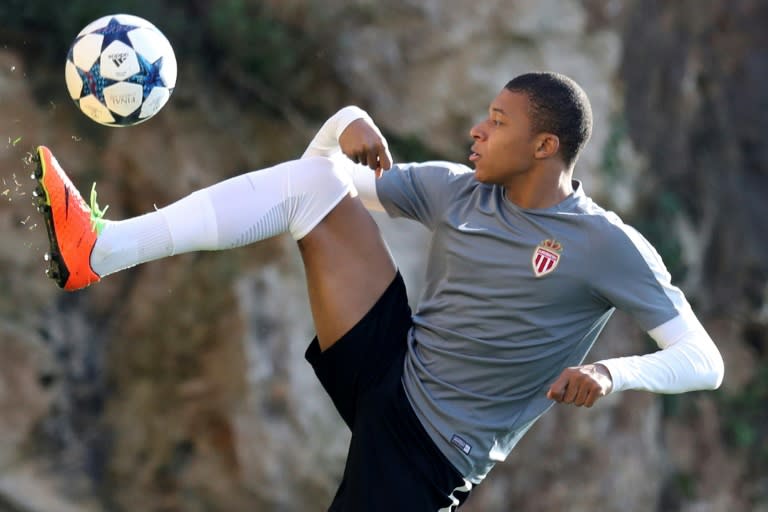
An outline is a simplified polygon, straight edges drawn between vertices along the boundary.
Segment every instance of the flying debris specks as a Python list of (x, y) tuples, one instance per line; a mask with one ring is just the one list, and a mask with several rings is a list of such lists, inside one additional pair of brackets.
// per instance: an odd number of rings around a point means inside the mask
[(15, 173), (13, 173), (12, 178), (12, 183), (8, 183), (5, 178), (2, 178), (2, 186), (4, 187), (0, 195), (7, 198), (11, 203), (14, 197), (22, 197), (26, 196), (26, 192), (22, 188), (22, 184), (19, 182)]

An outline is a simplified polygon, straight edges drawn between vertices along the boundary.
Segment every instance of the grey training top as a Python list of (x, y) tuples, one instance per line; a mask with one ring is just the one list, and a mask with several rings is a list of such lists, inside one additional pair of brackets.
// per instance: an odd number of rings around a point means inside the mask
[(396, 165), (377, 181), (377, 195), (389, 215), (415, 219), (433, 232), (423, 295), (415, 309), (402, 381), (414, 410), (434, 442), (467, 480), (479, 484), (496, 462), (504, 460), (528, 428), (554, 403), (545, 397), (547, 389), (565, 367), (580, 364), (616, 307), (629, 313), (647, 332), (675, 317), (686, 302), (680, 290), (670, 284), (670, 277), (656, 251), (639, 233), (586, 197), (580, 182), (574, 182), (575, 192), (553, 208), (524, 210), (506, 199), (503, 187), (479, 183), (469, 167), (447, 162)]

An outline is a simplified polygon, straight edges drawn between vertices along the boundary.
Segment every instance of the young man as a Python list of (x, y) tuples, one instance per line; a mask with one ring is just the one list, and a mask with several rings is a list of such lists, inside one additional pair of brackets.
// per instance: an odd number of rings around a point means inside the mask
[[(183, 252), (233, 248), (288, 231), (296, 239), (305, 265), (310, 303), (317, 334), (305, 355), (353, 434), (344, 475), (330, 511), (453, 511), (554, 402), (591, 407), (601, 396), (629, 388), (668, 393), (718, 388), (724, 373), (719, 352), (667, 272), (657, 253), (640, 234), (591, 201), (572, 173), (579, 153), (591, 134), (592, 116), (587, 96), (571, 79), (554, 73), (530, 73), (511, 80), (491, 103), (487, 117), (469, 131), (474, 141), (469, 157), (475, 171), (459, 163), (392, 164), (386, 141), (366, 113), (356, 107), (345, 107), (324, 124), (301, 159), (239, 176), (204, 189), (158, 211), (120, 222), (104, 221), (93, 197), (89, 209), (46, 147), (38, 148), (38, 191), (51, 243), (51, 274), (64, 289), (79, 289), (125, 267)], [(404, 284), (372, 218), (363, 206), (420, 221), (433, 232), (425, 288), (414, 315), (409, 309)], [(616, 307), (630, 313), (662, 349), (652, 354), (582, 364), (584, 357)]]

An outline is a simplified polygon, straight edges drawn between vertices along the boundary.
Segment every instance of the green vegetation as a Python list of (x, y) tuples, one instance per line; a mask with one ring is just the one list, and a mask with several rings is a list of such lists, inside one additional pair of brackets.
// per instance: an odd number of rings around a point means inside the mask
[(633, 225), (647, 238), (660, 254), (673, 278), (673, 282), (679, 282), (683, 280), (687, 271), (683, 257), (683, 248), (675, 230), (671, 224), (684, 208), (682, 200), (671, 188), (661, 189), (651, 198), (640, 204), (635, 218), (630, 218), (629, 222)]
[(91, 21), (108, 14), (128, 13), (143, 17), (157, 25), (171, 41), (183, 72), (182, 66), (204, 64), (199, 83), (213, 87), (224, 83), (247, 100), (265, 105), (288, 100), (299, 103), (312, 82), (313, 74), (320, 67), (313, 65), (317, 52), (312, 50), (316, 45), (311, 36), (277, 17), (265, 3), (252, 0), (232, 0), (185, 2), (180, 1), (108, 0), (100, 3), (89, 0), (69, 0), (65, 2), (52, 2), (45, 0), (6, 0), (0, 4), (0, 39), (6, 45), (21, 51), (33, 64), (28, 68), (36, 71), (29, 76), (36, 84), (40, 98), (54, 86), (45, 82), (55, 80), (59, 88), (66, 53), (78, 32)]
[(625, 141), (628, 136), (626, 121), (622, 115), (616, 113), (610, 117), (609, 128), (609, 134), (604, 147), (600, 164), (600, 168), (604, 176), (610, 181), (616, 182), (622, 171), (624, 163), (622, 161), (620, 153), (621, 144)]
[(718, 394), (720, 402), (719, 406), (725, 438), (729, 444), (736, 448), (744, 450), (750, 458), (751, 469), (762, 474), (768, 474), (768, 406), (768, 366), (763, 365), (757, 371), (753, 379), (748, 383), (740, 394), (734, 395)]
[[(684, 205), (680, 197), (670, 188), (659, 187), (660, 192), (640, 202), (633, 216), (627, 216), (627, 221), (639, 230), (654, 246), (660, 254), (673, 277), (674, 281), (678, 282), (684, 278), (685, 270), (682, 247), (674, 229), (670, 229), (670, 224), (683, 209)], [(623, 113), (614, 113), (609, 119), (609, 133), (601, 156), (600, 171), (609, 188), (618, 184), (622, 179), (622, 174), (625, 170), (621, 152), (622, 145), (628, 143), (628, 126)], [(610, 196), (606, 200), (610, 208)]]
[[(765, 480), (768, 474), (768, 365), (763, 364), (758, 369), (754, 377), (739, 394), (726, 394), (721, 392), (717, 395), (719, 400), (718, 406), (725, 442), (744, 458), (750, 479), (756, 481)], [(768, 504), (768, 488), (756, 486), (744, 497), (754, 506)]]
[(4, 20), (0, 32), (2, 39), (44, 60), (59, 62), (61, 67), (61, 62), (75, 36), (85, 25), (101, 16), (112, 13), (129, 12), (149, 18), (158, 15), (161, 8), (158, 4), (143, 2), (139, 0), (92, 2), (88, 0), (72, 0), (65, 2), (50, 2), (38, 0), (27, 1), (21, 0), (6, 0), (0, 4), (0, 19)]
[(418, 138), (414, 136), (403, 137), (387, 133), (386, 136), (390, 150), (397, 160), (403, 162), (416, 162), (445, 159), (445, 157), (440, 155), (436, 152), (428, 147)]

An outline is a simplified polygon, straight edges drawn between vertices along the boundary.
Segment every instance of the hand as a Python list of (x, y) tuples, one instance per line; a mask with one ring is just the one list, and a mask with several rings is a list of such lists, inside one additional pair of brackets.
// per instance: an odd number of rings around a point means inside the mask
[(392, 159), (385, 139), (376, 126), (362, 118), (354, 121), (348, 125), (339, 137), (339, 145), (343, 153), (356, 163), (366, 165), (375, 171), (377, 178), (381, 176), (382, 171), (389, 169), (392, 164)]
[(590, 364), (566, 368), (548, 390), (547, 397), (561, 403), (590, 407), (599, 399), (611, 391), (613, 384), (612, 378), (607, 368), (601, 364)]

